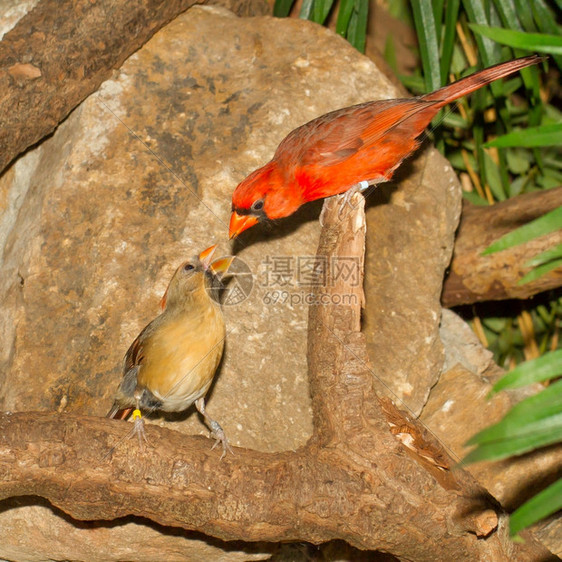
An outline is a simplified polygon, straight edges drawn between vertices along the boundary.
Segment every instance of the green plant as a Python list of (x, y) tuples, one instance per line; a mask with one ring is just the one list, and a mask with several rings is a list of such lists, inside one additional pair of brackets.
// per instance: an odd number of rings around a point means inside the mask
[[(562, 185), (562, 160), (559, 155), (562, 144), (562, 114), (556, 106), (555, 92), (541, 84), (540, 69), (536, 67), (523, 71), (520, 77), (494, 83), (457, 104), (455, 108), (437, 118), (442, 122), (433, 133), (436, 144), (460, 174), (466, 199), (475, 204), (486, 205), (520, 194)], [(562, 55), (558, 54), (562, 44), (561, 28), (555, 23), (562, 14), (562, 5), (540, 0), (525, 2), (518, 0), (436, 0), (432, 2), (415, 0), (410, 3), (419, 41), (422, 67), (417, 75), (402, 78), (404, 83), (417, 93), (424, 93), (442, 85), (452, 76), (462, 76), (480, 66), (486, 66), (538, 50), (553, 54), (548, 62), (562, 68)], [(558, 328), (562, 319), (562, 300), (555, 295), (548, 303), (541, 303), (541, 312), (526, 309), (519, 318), (494, 316), (481, 319), (476, 316), (472, 322), (484, 344), (492, 349), (499, 364), (508, 366), (523, 359), (559, 346)], [(536, 221), (536, 225), (526, 225), (492, 246), (489, 251), (497, 251), (510, 239), (522, 243), (531, 239), (540, 228), (562, 229), (562, 215), (558, 211)], [(530, 281), (562, 264), (562, 248), (553, 248), (523, 265), (535, 268), (522, 279), (521, 283)], [(537, 344), (536, 339), (546, 334), (548, 339)]]
[[(485, 429), (468, 440), (467, 445), (478, 445), (463, 459), (463, 463), (471, 463), (484, 460), (497, 460), (524, 453), (549, 445), (562, 442), (562, 379), (554, 382), (538, 393), (518, 403), (497, 423)], [(562, 375), (562, 350), (557, 350), (534, 360), (522, 364), (500, 379), (494, 386), (491, 394), (505, 389), (521, 387), (530, 384), (551, 379)], [(559, 479), (518, 508), (510, 517), (510, 533), (514, 537), (523, 529), (562, 508), (562, 479)]]
[[(541, 83), (540, 67), (531, 67), (522, 71), (520, 76), (490, 84), (436, 117), (432, 135), (436, 145), (462, 176), (465, 198), (475, 204), (486, 205), (528, 192), (562, 185), (562, 161), (559, 148), (562, 144), (562, 114), (551, 100), (556, 95)], [(549, 61), (562, 70), (562, 33), (558, 23), (562, 14), (562, 2), (558, 0), (417, 0), (389, 0), (389, 12), (409, 24), (413, 22), (418, 38), (421, 68), (411, 76), (400, 75), (404, 84), (416, 94), (427, 93), (478, 69), (533, 52), (551, 54)], [(494, 352), (498, 363), (505, 365), (520, 362), (524, 356), (546, 354), (539, 358), (519, 366), (496, 385), (494, 391), (562, 375), (559, 330), (562, 320), (562, 297), (555, 296), (535, 306), (524, 306), (517, 318), (510, 315), (473, 319), (477, 331)], [(562, 381), (558, 381), (538, 394), (516, 405), (502, 421), (473, 437), (468, 443), (479, 445), (464, 461), (505, 458), (562, 440)], [(511, 532), (515, 535), (522, 529), (562, 507), (562, 479), (517, 509), (511, 519)], [(364, 52), (368, 10), (368, 0), (340, 0), (335, 30)], [(492, 253), (562, 227), (562, 210), (558, 209), (496, 241), (486, 252)], [(519, 282), (524, 283), (562, 265), (562, 246), (557, 246), (537, 256), (524, 265), (535, 268)], [(324, 25), (336, 8), (334, 0), (304, 0), (299, 16)], [(274, 14), (287, 17), (296, 0), (276, 0)], [(398, 67), (391, 39), (385, 50), (387, 61), (396, 72)]]
[[(488, 92), (482, 90), (460, 103), (458, 113), (443, 116), (444, 126), (437, 131), (437, 145), (459, 171), (469, 175), (473, 188), (463, 195), (475, 204), (491, 204), (522, 193), (557, 186), (562, 183), (562, 167), (559, 155), (562, 142), (562, 115), (550, 101), (551, 94), (542, 89), (538, 69), (534, 68), (521, 72), (521, 78), (491, 84)], [(462, 9), (459, 0), (430, 2), (413, 0), (411, 4), (419, 40), (423, 72), (423, 91), (428, 91), (443, 83), (448, 71), (456, 75), (461, 74), (479, 58), (483, 67), (532, 51), (549, 52), (558, 68), (562, 68), (562, 38), (559, 27), (554, 23), (560, 14), (560, 5), (552, 7), (542, 0), (463, 0)], [(494, 349), (499, 364), (518, 362), (524, 356), (543, 354), (550, 349), (555, 350), (516, 368), (494, 386), (494, 391), (562, 375), (562, 355), (558, 335), (562, 314), (562, 298), (555, 298), (549, 302), (521, 312), (518, 317), (489, 317), (482, 320), (476, 317), (474, 323), (488, 344)], [(562, 381), (557, 381), (540, 393), (519, 403), (498, 423), (478, 433), (467, 443), (477, 446), (463, 462), (500, 459), (562, 441)], [(562, 508), (562, 479), (538, 494), (514, 512), (510, 519), (510, 529), (513, 536), (522, 529)], [(498, 251), (562, 227), (562, 208), (556, 210), (512, 232), (490, 246), (485, 253)], [(534, 258), (526, 266), (535, 268), (519, 282), (524, 283), (562, 265), (562, 247), (555, 247)], [(512, 95), (522, 88), (526, 94), (515, 102)], [(543, 336), (539, 346), (535, 340), (541, 332)], [(450, 31), (454, 21), (457, 34)]]
[[(300, 18), (310, 20), (320, 24), (325, 24), (331, 13), (337, 10), (336, 32), (344, 37), (357, 49), (363, 53), (365, 49), (365, 45), (369, 4), (368, 0), (339, 0), (339, 6), (337, 0), (303, 0), (299, 14)], [(287, 17), (295, 4), (295, 0), (276, 0), (274, 6), (274, 16), (279, 17)]]

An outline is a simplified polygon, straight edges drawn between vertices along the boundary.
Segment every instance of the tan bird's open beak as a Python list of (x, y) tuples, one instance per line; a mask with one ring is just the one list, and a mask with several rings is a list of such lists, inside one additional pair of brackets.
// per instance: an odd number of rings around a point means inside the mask
[(212, 259), (217, 247), (216, 243), (199, 254), (199, 259), (205, 271), (210, 270), (215, 275), (223, 276), (226, 274), (234, 259), (234, 256), (231, 256), (220, 258), (214, 261)]
[(217, 248), (217, 244), (216, 244), (202, 251), (199, 255), (199, 260), (202, 265), (204, 270), (206, 270), (210, 267), (213, 255)]
[(252, 215), (241, 215), (234, 211), (233, 210), (231, 217), (229, 227), (229, 238), (232, 239), (251, 227), (258, 223), (258, 218)]
[(229, 268), (234, 260), (234, 256), (229, 256), (227, 257), (219, 258), (213, 262), (210, 266), (210, 268), (213, 274), (222, 277), (227, 274)]

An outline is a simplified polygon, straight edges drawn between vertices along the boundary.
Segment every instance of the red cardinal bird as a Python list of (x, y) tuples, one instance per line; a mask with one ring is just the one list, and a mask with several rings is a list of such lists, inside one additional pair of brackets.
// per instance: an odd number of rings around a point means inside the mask
[(229, 231), (231, 239), (264, 219), (278, 219), (291, 215), (304, 203), (346, 192), (352, 189), (365, 189), (370, 185), (389, 180), (400, 163), (418, 147), (421, 142), (418, 138), (441, 108), (453, 101), (474, 91), (493, 81), (540, 62), (544, 57), (532, 55), (490, 67), (435, 91), (417, 98), (373, 101), (333, 111), (317, 118), (294, 130), (280, 143), (271, 161), (252, 173), (236, 187), (232, 197), (232, 212)]

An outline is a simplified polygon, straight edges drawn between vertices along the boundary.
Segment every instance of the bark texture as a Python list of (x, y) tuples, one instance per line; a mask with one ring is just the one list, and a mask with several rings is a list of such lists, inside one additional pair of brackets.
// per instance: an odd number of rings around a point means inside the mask
[(489, 300), (497, 300), (517, 298), (524, 299), (544, 291), (560, 287), (562, 283), (562, 267), (553, 270), (533, 281), (519, 286), (518, 281), (531, 269), (523, 266), (528, 260), (542, 252), (562, 243), (562, 224), (559, 230), (526, 243), (489, 255), (480, 255), (492, 242), (504, 235), (562, 205), (562, 186), (544, 191), (528, 193), (488, 207), (477, 206), (464, 202), (460, 225), (456, 240), (452, 263), (444, 284), (442, 299), (442, 304), (447, 307)]
[[(455, 463), (418, 422), (401, 412), (387, 399), (378, 399), (360, 323), (362, 288), (329, 276), (327, 286), (316, 289), (317, 302), (329, 303), (343, 291), (355, 297), (349, 305), (318, 304), (310, 309), (309, 370), (314, 417), (314, 434), (309, 443), (298, 451), (268, 454), (239, 448), (221, 463), (204, 438), (187, 438), (164, 428), (148, 427), (149, 446), (140, 449), (136, 440), (127, 439), (127, 426), (121, 422), (41, 413), (4, 414), (0, 416), (0, 498), (37, 494), (77, 519), (112, 519), (129, 514), (141, 515), (162, 524), (197, 530), (224, 539), (324, 542), (338, 537), (362, 549), (379, 549), (407, 559), (434, 560), (437, 552), (445, 560), (537, 560), (547, 552), (528, 535), (526, 545), (511, 545), (505, 538), (504, 516), (490, 496), (465, 472), (453, 468)], [(365, 225), (362, 196), (354, 196), (355, 209), (340, 221), (338, 201), (328, 201), (318, 255), (332, 259), (341, 256), (356, 258), (363, 268)]]
[[(57, 126), (77, 105), (98, 88), (103, 81), (160, 28), (191, 6), (206, 3), (206, 0), (101, 0), (94, 2), (87, 0), (42, 0), (35, 8), (21, 19), (16, 26), (3, 37), (0, 43), (0, 121), (2, 125), (0, 132), (0, 173), (19, 154), (54, 131)], [(225, 5), (240, 15), (267, 13), (267, 3), (254, 0), (229, 0), (212, 3)]]

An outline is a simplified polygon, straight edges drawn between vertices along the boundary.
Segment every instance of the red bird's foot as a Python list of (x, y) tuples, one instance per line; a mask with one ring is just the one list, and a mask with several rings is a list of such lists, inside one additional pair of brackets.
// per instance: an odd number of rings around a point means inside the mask
[[(338, 217), (340, 220), (345, 216), (344, 211), (348, 206), (352, 211), (355, 207), (351, 201), (355, 193), (360, 193), (367, 189), (370, 185), (367, 181), (363, 181), (353, 186), (347, 192), (333, 196), (341, 201), (338, 213)], [(326, 199), (323, 205), (319, 218), (320, 227), (324, 227), (324, 220), (326, 208), (326, 201), (333, 198), (331, 197)]]
[(341, 203), (338, 216), (341, 221), (344, 215), (343, 213), (345, 208), (348, 206), (351, 211), (355, 208), (351, 201), (353, 197), (356, 193), (360, 193), (366, 190), (370, 185), (368, 181), (362, 181), (357, 184), (353, 186), (347, 191), (339, 195)]
[(228, 451), (234, 456), (234, 452), (230, 446), (223, 430), (219, 423), (213, 420), (210, 424), (211, 430), (211, 437), (215, 439), (215, 443), (213, 445), (211, 449), (212, 450), (221, 442), (223, 451), (219, 460), (222, 460), (226, 455)]

